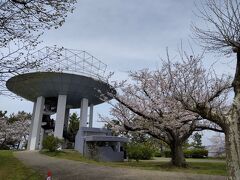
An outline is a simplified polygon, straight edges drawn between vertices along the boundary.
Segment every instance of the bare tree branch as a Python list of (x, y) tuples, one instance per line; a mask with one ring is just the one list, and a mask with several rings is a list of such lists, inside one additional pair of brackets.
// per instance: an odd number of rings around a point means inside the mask
[(28, 59), (28, 55), (35, 50), (36, 46), (40, 43), (39, 38), (47, 29), (56, 28), (60, 27), (63, 24), (68, 13), (73, 11), (76, 0), (58, 0), (54, 1), (48, 0), (2, 0), (0, 3), (0, 95), (4, 95), (8, 94), (5, 87), (5, 83), (7, 79), (13, 75), (18, 74), (22, 72), (26, 72), (30, 69), (40, 65), (40, 59), (34, 61)]

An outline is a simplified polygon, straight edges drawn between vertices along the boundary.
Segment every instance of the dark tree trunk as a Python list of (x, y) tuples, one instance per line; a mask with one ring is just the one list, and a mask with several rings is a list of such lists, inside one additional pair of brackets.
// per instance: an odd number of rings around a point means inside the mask
[(172, 155), (171, 160), (172, 165), (179, 167), (186, 167), (186, 163), (184, 155), (182, 148), (182, 144), (178, 141), (173, 141), (175, 142), (172, 142), (170, 146)]
[(236, 71), (233, 83), (234, 91), (235, 94), (231, 110), (231, 114), (229, 116), (226, 120), (226, 123), (224, 128), (225, 136), (225, 143), (227, 160), (228, 180), (240, 180), (240, 52), (237, 52), (237, 62)]
[(239, 128), (235, 127), (238, 126), (233, 124), (229, 126), (228, 126), (225, 131), (225, 138), (226, 156), (226, 160), (228, 176), (228, 180), (240, 180), (240, 154), (239, 133)]
[(17, 150), (19, 150), (20, 145), (21, 141), (19, 143), (18, 141)]
[(4, 148), (3, 147), (5, 146), (5, 139), (0, 145), (0, 150)]

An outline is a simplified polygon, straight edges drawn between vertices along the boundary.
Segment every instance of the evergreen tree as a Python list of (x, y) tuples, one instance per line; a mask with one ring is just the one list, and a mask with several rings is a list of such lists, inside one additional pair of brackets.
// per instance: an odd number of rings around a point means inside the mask
[(196, 132), (197, 133), (193, 134), (192, 140), (193, 138), (192, 146), (195, 148), (203, 148), (202, 143), (202, 135), (200, 133)]
[(68, 122), (70, 122), (68, 127), (67, 134), (67, 139), (71, 142), (75, 142), (75, 137), (79, 129), (79, 124), (80, 118), (76, 115), (78, 114), (74, 113), (70, 116), (70, 121)]

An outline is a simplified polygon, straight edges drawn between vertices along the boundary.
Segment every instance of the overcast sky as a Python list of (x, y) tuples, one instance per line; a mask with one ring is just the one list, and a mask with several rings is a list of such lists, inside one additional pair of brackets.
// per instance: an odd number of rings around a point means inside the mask
[[(201, 49), (196, 46), (190, 37), (191, 33), (190, 24), (193, 22), (200, 25), (203, 24), (193, 13), (196, 9), (194, 0), (79, 0), (74, 13), (69, 15), (66, 19), (66, 23), (60, 28), (56, 30), (46, 31), (42, 38), (43, 42), (40, 46), (52, 46), (54, 45), (63, 46), (67, 48), (85, 50), (108, 65), (108, 71), (115, 71), (114, 79), (123, 79), (127, 77), (127, 71), (131, 71), (146, 68), (154, 69), (161, 65), (159, 62), (160, 57), (165, 57), (167, 46), (170, 50), (170, 54), (173, 56), (177, 55), (177, 51), (182, 41), (186, 50), (189, 50), (188, 42), (191, 42), (196, 52), (201, 52)], [(0, 96), (0, 110), (6, 110), (10, 113), (22, 110), (32, 112), (32, 103), (25, 100), (21, 101)], [(233, 58), (221, 58), (208, 54), (204, 63), (208, 66), (220, 58), (214, 66), (218, 73), (233, 73), (234, 63)], [(109, 107), (108, 105), (101, 105), (95, 108), (95, 119), (97, 119), (97, 113), (102, 113), (107, 114)], [(207, 138), (203, 141), (207, 144)]]

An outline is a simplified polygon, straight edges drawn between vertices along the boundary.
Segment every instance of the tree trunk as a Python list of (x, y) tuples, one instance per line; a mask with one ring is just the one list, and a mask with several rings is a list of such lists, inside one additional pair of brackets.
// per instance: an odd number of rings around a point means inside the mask
[(228, 180), (240, 180), (240, 52), (237, 52), (237, 62), (236, 71), (233, 83), (234, 91), (235, 95), (232, 106), (231, 113), (227, 120), (226, 124), (224, 128), (225, 136), (226, 157), (227, 166), (228, 178)]
[(239, 81), (235, 81), (234, 87), (235, 95), (232, 107), (230, 116), (227, 120), (227, 123), (224, 131), (225, 133), (225, 137), (226, 157), (227, 166), (228, 178), (230, 180), (240, 180), (240, 123), (240, 90), (239, 92), (240, 86), (238, 87), (235, 85), (238, 84), (239, 86)]
[(4, 139), (4, 140), (0, 145), (0, 150), (4, 148), (3, 147), (5, 146), (6, 139)]
[[(226, 155), (226, 159), (228, 176), (228, 180), (240, 180), (240, 152), (239, 133), (239, 128), (236, 126), (238, 126), (236, 123), (232, 122), (228, 127), (226, 131), (225, 132), (225, 139)], [(233, 120), (235, 119), (230, 119)]]
[(172, 165), (179, 167), (186, 167), (186, 163), (184, 155), (182, 148), (182, 144), (180, 142), (177, 141), (173, 142), (170, 146), (172, 155), (171, 160)]
[(19, 150), (20, 145), (21, 141), (19, 143), (18, 141), (17, 150)]

